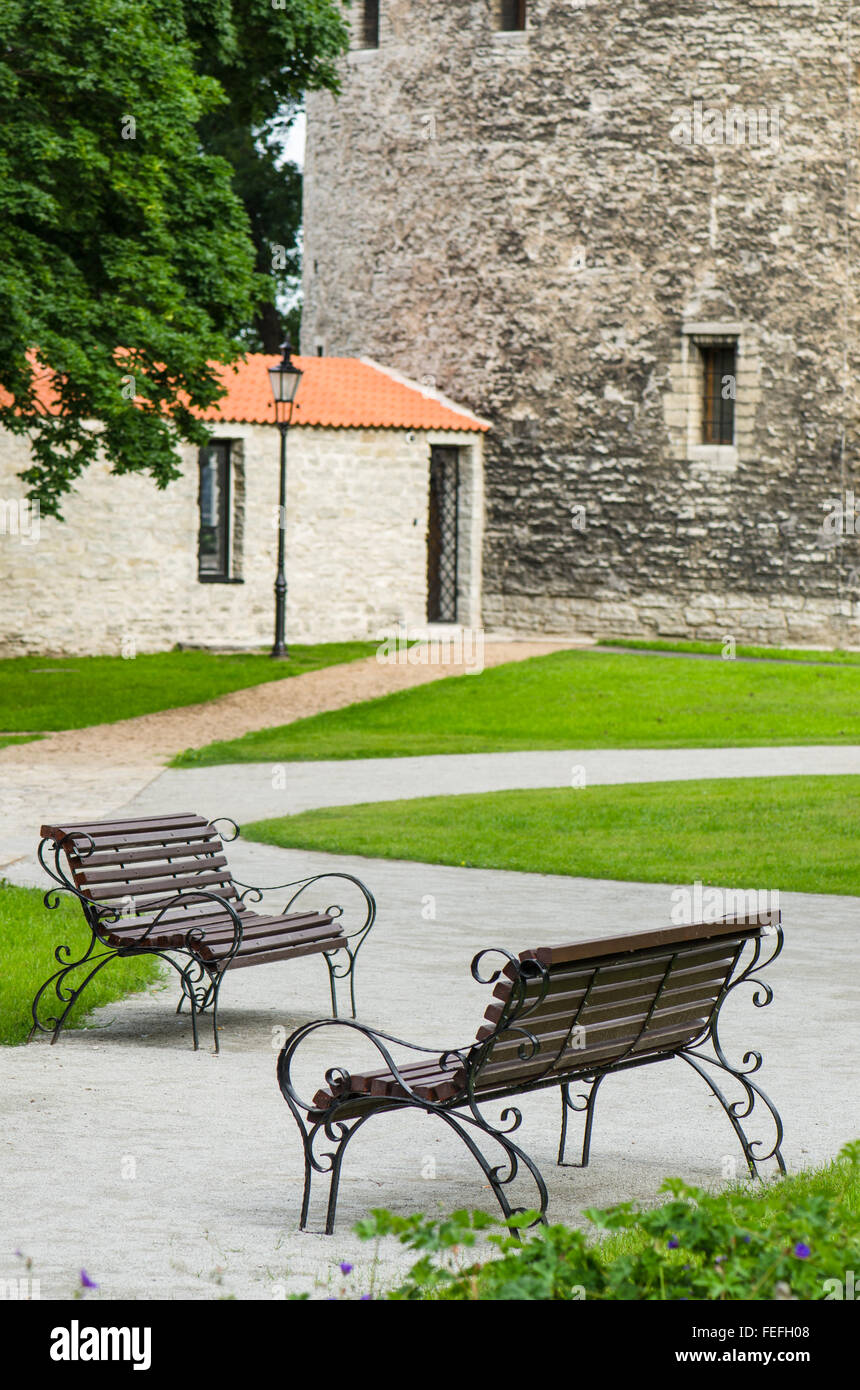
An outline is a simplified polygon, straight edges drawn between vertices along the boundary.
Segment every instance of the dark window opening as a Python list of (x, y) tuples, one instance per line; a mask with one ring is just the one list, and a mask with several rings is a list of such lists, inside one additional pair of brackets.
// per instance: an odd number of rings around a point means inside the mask
[(501, 6), (500, 27), (502, 31), (515, 31), (526, 30), (526, 0), (501, 0)]
[(734, 445), (734, 440), (737, 369), (737, 345), (700, 345), (703, 363), (702, 443), (712, 445)]
[(429, 622), (455, 623), (457, 619), (458, 564), (458, 520), (459, 452), (456, 448), (435, 446), (431, 450), (428, 528), (427, 615)]
[(231, 473), (230, 442), (219, 440), (200, 450), (199, 459), (199, 515), (198, 570), (199, 578), (205, 580), (229, 580), (230, 542), (230, 477)]
[(366, 49), (375, 49), (379, 47), (379, 37), (380, 7), (379, 0), (365, 0), (363, 8), (362, 31), (362, 46)]

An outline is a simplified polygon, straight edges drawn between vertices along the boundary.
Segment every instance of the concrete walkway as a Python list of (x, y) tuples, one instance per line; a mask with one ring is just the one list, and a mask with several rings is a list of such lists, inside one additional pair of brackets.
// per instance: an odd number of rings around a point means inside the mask
[(808, 746), (728, 749), (685, 749), (571, 750), (274, 764), (236, 764), (194, 769), (166, 769), (122, 808), (130, 814), (153, 814), (169, 806), (213, 816), (228, 815), (240, 824), (314, 808), (393, 799), (489, 792), (511, 789), (571, 786), (576, 775), (578, 785), (591, 785), (696, 779), (860, 774), (860, 746)]

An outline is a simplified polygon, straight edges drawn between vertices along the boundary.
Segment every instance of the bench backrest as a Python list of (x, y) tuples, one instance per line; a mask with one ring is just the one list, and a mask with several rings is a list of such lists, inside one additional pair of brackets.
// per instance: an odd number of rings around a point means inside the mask
[[(679, 1049), (703, 1036), (747, 942), (776, 932), (781, 917), (777, 911), (722, 922), (692, 925), (524, 952), (518, 958), (533, 975), (525, 981), (515, 966), (506, 966), (477, 1038), (487, 1045), (473, 1080), (481, 1091), (536, 1085), (545, 1078), (549, 1081)], [(524, 1029), (539, 1045), (524, 1038)]]
[[(235, 908), (241, 909), (218, 831), (202, 817), (190, 813), (104, 822), (42, 826), (43, 840), (52, 842), (65, 857), (73, 885), (84, 898), (100, 906), (110, 908), (140, 925), (140, 918), (152, 918), (175, 894), (204, 890), (230, 900)], [(209, 898), (182, 907), (183, 920), (215, 914), (220, 908)]]

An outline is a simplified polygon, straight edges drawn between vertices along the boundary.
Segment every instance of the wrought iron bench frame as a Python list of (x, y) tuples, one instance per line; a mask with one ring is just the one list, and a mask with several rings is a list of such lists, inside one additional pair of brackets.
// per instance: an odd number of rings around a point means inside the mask
[[(511, 1137), (523, 1123), (520, 1109), (506, 1105), (495, 1123), (483, 1113), (482, 1106), (553, 1087), (560, 1087), (562, 1116), (557, 1165), (585, 1168), (589, 1162), (596, 1096), (608, 1074), (679, 1058), (703, 1078), (733, 1126), (752, 1177), (762, 1176), (761, 1167), (773, 1159), (780, 1174), (786, 1173), (782, 1152), (783, 1124), (775, 1105), (752, 1078), (762, 1065), (761, 1053), (747, 1049), (739, 1065), (730, 1063), (719, 1036), (720, 1013), (727, 998), (744, 983), (752, 986), (754, 1007), (766, 1007), (773, 999), (772, 987), (758, 977), (779, 955), (785, 941), (778, 911), (742, 920), (745, 928), (760, 926), (759, 935), (746, 935), (704, 1027), (683, 1045), (631, 1056), (637, 1040), (605, 1065), (586, 1067), (493, 1089), (482, 1088), (480, 1078), (501, 1036), (521, 1035), (517, 1056), (527, 1062), (540, 1052), (540, 1041), (528, 1030), (528, 1018), (546, 997), (550, 975), (533, 951), (516, 957), (501, 947), (480, 951), (471, 962), (471, 975), (479, 984), (494, 985), (505, 975), (513, 981), (509, 999), (492, 1031), (483, 1027), (477, 1041), (458, 1048), (422, 1047), (359, 1023), (342, 1020), (316, 1020), (296, 1029), (280, 1052), (277, 1069), (280, 1089), (298, 1125), (303, 1146), (305, 1175), (299, 1229), (306, 1230), (314, 1173), (330, 1175), (325, 1234), (333, 1233), (343, 1159), (350, 1141), (371, 1116), (390, 1111), (414, 1110), (438, 1117), (462, 1140), (479, 1165), (506, 1217), (537, 1209), (539, 1221), (545, 1222), (549, 1197), (545, 1180), (533, 1159)], [(325, 1071), (326, 1085), (342, 1089), (324, 1109), (303, 1099), (293, 1083), (292, 1070), (297, 1051), (318, 1029), (345, 1026), (361, 1034), (376, 1050), (402, 1095), (373, 1095), (358, 1087), (350, 1094), (351, 1077), (347, 1068), (335, 1067)], [(454, 1096), (436, 1101), (417, 1094), (391, 1053), (389, 1044), (435, 1060), (440, 1071), (463, 1074)], [(539, 1198), (536, 1209), (511, 1205), (506, 1191), (523, 1166), (531, 1176)], [(586, 1114), (580, 1163), (565, 1164), (568, 1117), (570, 1111)], [(750, 1119), (759, 1101), (775, 1128), (773, 1143), (749, 1138), (742, 1122)], [(711, 1072), (732, 1077), (741, 1087), (740, 1099), (730, 1100)], [(499, 1145), (505, 1160), (494, 1165), (480, 1147), (484, 1139)], [(485, 977), (481, 971), (488, 956), (502, 957), (504, 964)], [(528, 1001), (526, 992), (530, 984), (538, 983), (537, 999)], [(628, 937), (630, 951), (637, 949), (637, 936)], [(571, 1090), (581, 1082), (586, 1089), (575, 1097)], [(703, 945), (702, 937), (690, 939), (690, 948)], [(749, 944), (753, 953), (744, 965), (741, 961)], [(600, 948), (600, 939), (583, 944)], [(741, 926), (738, 918), (727, 924)]]
[[(199, 1050), (198, 1017), (211, 1009), (215, 1053), (219, 1053), (218, 1020), (219, 993), (223, 979), (241, 949), (245, 931), (241, 913), (226, 896), (206, 889), (183, 890), (160, 902), (155, 916), (131, 947), (117, 946), (106, 938), (108, 929), (125, 915), (117, 903), (102, 903), (75, 884), (64, 861), (67, 839), (89, 839), (91, 848), (84, 855), (92, 854), (95, 847), (92, 837), (79, 833), (56, 840), (45, 835), (37, 848), (40, 865), (55, 884), (44, 893), (44, 906), (50, 910), (58, 908), (64, 894), (70, 894), (80, 902), (91, 936), (85, 952), (73, 960), (70, 946), (58, 945), (53, 952), (60, 968), (39, 987), (30, 1010), (33, 1021), (27, 1042), (38, 1032), (51, 1034), (51, 1044), (56, 1043), (75, 1004), (98, 973), (113, 959), (143, 955), (158, 956), (178, 973), (182, 989), (175, 1013), (180, 1013), (186, 998), (189, 1002), (194, 1050)], [(228, 871), (230, 880), (240, 890), (235, 901), (243, 906), (261, 901), (264, 894), (293, 889), (281, 916), (287, 916), (300, 896), (316, 884), (332, 878), (356, 885), (365, 905), (364, 919), (354, 930), (342, 933), (342, 944), (332, 951), (322, 951), (328, 968), (333, 1018), (338, 1019), (337, 980), (348, 979), (352, 1018), (356, 1018), (355, 969), (358, 953), (376, 919), (376, 901), (362, 880), (346, 872), (324, 872), (282, 884), (265, 887), (243, 883)], [(170, 909), (210, 901), (225, 912), (233, 927), (233, 938), (227, 949), (215, 959), (201, 956), (200, 945), (205, 946), (205, 931), (198, 926), (190, 926), (181, 944), (165, 948), (145, 943)], [(225, 825), (229, 830), (216, 832), (222, 845), (233, 842), (241, 834), (238, 825), (229, 817), (217, 817), (207, 823), (213, 828)], [(61, 1007), (59, 1014), (40, 1019), (40, 1008), (51, 991)], [(323, 911), (335, 921), (345, 912), (338, 904)], [(76, 986), (68, 980), (73, 972), (84, 969), (86, 977)], [(264, 955), (257, 959), (246, 959), (247, 965), (273, 963)]]

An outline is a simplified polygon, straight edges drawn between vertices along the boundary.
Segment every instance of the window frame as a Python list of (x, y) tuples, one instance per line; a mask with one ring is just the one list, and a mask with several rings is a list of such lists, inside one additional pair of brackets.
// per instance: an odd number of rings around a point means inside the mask
[[(231, 572), (232, 556), (232, 495), (233, 451), (232, 440), (214, 438), (198, 452), (198, 494), (197, 517), (198, 525), (197, 548), (197, 575), (199, 583), (234, 583)], [(218, 463), (219, 479), (218, 511), (219, 515), (217, 528), (222, 537), (219, 551), (217, 568), (204, 568), (203, 534), (205, 529), (217, 529), (204, 522), (203, 512), (204, 466), (211, 462), (210, 455), (215, 450), (219, 451)]]

